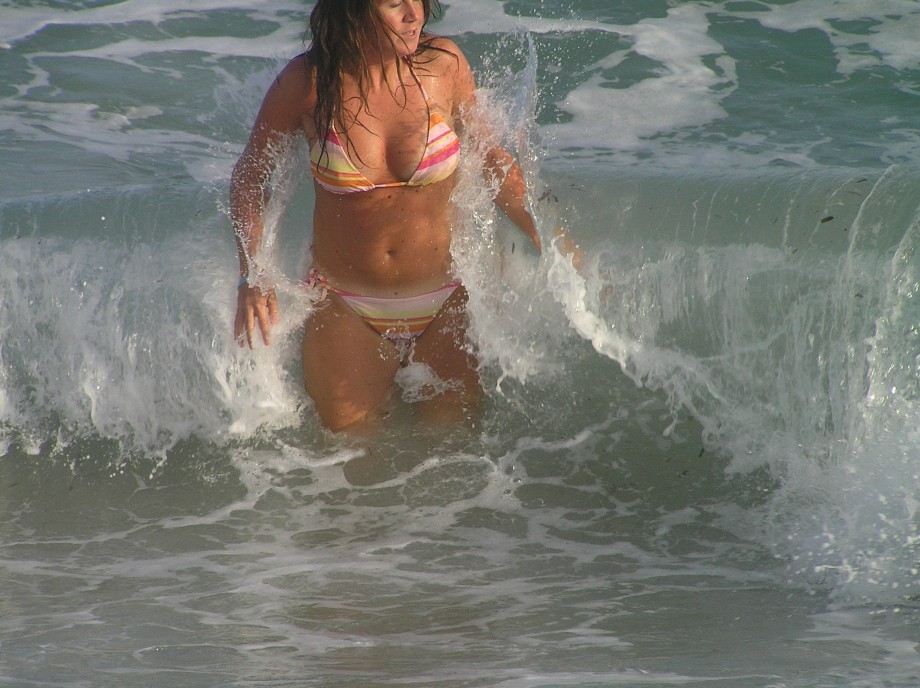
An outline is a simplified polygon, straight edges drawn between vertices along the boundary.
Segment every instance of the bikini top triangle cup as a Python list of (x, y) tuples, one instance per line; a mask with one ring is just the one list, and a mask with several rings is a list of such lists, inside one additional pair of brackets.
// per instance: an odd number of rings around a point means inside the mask
[(367, 191), (382, 188), (429, 185), (448, 178), (454, 171), (459, 163), (460, 149), (460, 140), (441, 115), (432, 109), (430, 100), (419, 79), (410, 65), (409, 70), (421, 90), (429, 109), (428, 135), (423, 155), (417, 168), (408, 180), (376, 184), (369, 181), (352, 162), (342, 141), (336, 132), (331, 128), (324, 145), (318, 140), (311, 145), (310, 153), (312, 174), (319, 185), (332, 193), (343, 194)]

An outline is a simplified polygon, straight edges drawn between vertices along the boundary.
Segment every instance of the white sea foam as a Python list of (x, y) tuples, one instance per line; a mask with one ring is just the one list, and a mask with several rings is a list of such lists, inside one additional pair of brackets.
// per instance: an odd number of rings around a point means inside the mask
[[(37, 7), (3, 7), (3, 22), (0, 26), (0, 40), (9, 45), (36, 34), (47, 27), (65, 25), (75, 26), (100, 25), (108, 26), (131, 22), (148, 22), (155, 25), (167, 20), (189, 18), (214, 10), (224, 10), (236, 8), (232, 3), (228, 4), (225, 0), (196, 0), (192, 10), (187, 0), (164, 0), (152, 3), (141, 0), (126, 0), (118, 3), (114, 12), (111, 5), (87, 8), (71, 7), (66, 9)], [(291, 16), (298, 16), (298, 11), (302, 12), (302, 6), (295, 4), (285, 7), (279, 7), (278, 3), (265, 0), (255, 0), (247, 3), (244, 11), (254, 19), (278, 23), (284, 26), (296, 27), (296, 21), (291, 20)]]
[(511, 16), (505, 13), (504, 4), (501, 0), (476, 0), (472, 2), (443, 2), (444, 15), (439, 21), (432, 23), (432, 29), (438, 33), (453, 35), (468, 33), (480, 34), (487, 33), (516, 33), (524, 30), (534, 33), (544, 33), (592, 30), (613, 33), (617, 33), (618, 29), (609, 23), (580, 19), (553, 19), (536, 16)]
[[(736, 79), (732, 60), (722, 54), (722, 46), (707, 35), (709, 24), (704, 7), (684, 5), (671, 9), (665, 19), (645, 19), (634, 25), (616, 27), (617, 31), (632, 39), (630, 51), (648, 58), (661, 65), (659, 74), (624, 88), (610, 88), (603, 76), (595, 75), (568, 94), (559, 107), (575, 116), (573, 123), (548, 127), (548, 135), (555, 147), (581, 149), (597, 142), (601, 147), (619, 150), (634, 150), (643, 146), (649, 137), (685, 127), (704, 124), (726, 116), (719, 103), (733, 91)], [(593, 66), (592, 71), (613, 67), (623, 59), (623, 55), (611, 55)], [(713, 56), (717, 69), (704, 63), (705, 58)]]
[[(768, 27), (788, 32), (815, 29), (825, 34), (834, 46), (840, 73), (846, 76), (870, 66), (887, 65), (899, 70), (917, 68), (920, 64), (916, 49), (916, 37), (920, 28), (920, 10), (912, 0), (875, 0), (871, 5), (845, 0), (799, 0), (793, 3), (771, 6), (767, 11), (738, 12), (738, 15), (753, 19)], [(850, 33), (835, 28), (835, 22), (868, 22), (872, 23), (866, 32)]]

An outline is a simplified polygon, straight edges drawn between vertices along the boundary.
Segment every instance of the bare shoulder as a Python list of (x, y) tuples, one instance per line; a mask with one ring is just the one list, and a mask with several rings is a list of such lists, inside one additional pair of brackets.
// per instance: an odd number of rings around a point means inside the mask
[(291, 132), (301, 128), (311, 119), (316, 97), (313, 72), (306, 57), (301, 55), (289, 61), (273, 80), (268, 89), (262, 104), (257, 123), (277, 132)]
[(277, 90), (282, 97), (301, 102), (315, 100), (315, 71), (312, 66), (309, 57), (305, 54), (301, 54), (289, 61), (277, 76), (271, 87)]
[(457, 44), (452, 40), (442, 36), (430, 35), (425, 37), (423, 43), (426, 49), (424, 53), (424, 60), (431, 70), (441, 76), (454, 76), (470, 68), (465, 56)]
[(446, 52), (452, 54), (457, 57), (463, 57), (463, 53), (457, 44), (452, 39), (436, 34), (429, 34), (424, 37), (424, 43), (426, 46), (442, 52)]
[(430, 35), (425, 38), (424, 43), (426, 49), (423, 54), (422, 61), (427, 72), (436, 83), (435, 88), (443, 94), (445, 101), (452, 103), (448, 110), (454, 110), (459, 104), (468, 101), (475, 87), (472, 72), (466, 57), (458, 45), (452, 40), (446, 37)]

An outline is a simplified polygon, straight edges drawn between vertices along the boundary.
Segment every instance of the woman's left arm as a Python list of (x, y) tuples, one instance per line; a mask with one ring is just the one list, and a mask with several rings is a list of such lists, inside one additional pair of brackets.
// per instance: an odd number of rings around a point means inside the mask
[[(497, 185), (498, 192), (494, 200), (497, 206), (531, 239), (538, 250), (542, 250), (542, 246), (533, 217), (527, 209), (526, 200), (527, 189), (523, 173), (519, 164), (507, 150), (498, 143), (488, 148), (485, 154), (483, 174), (488, 183)], [(492, 138), (486, 129), (486, 125), (477, 117), (475, 101), (475, 80), (468, 62), (462, 52), (451, 41), (448, 50), (457, 57), (454, 85), (454, 110), (460, 121), (465, 123), (467, 128), (473, 131), (473, 136), (487, 142)], [(473, 117), (477, 118), (477, 122), (468, 122)]]
[(543, 250), (533, 217), (526, 208), (525, 201), (527, 190), (522, 170), (511, 154), (501, 146), (495, 146), (488, 151), (485, 158), (484, 174), (488, 183), (497, 183), (499, 191), (495, 199), (496, 204), (533, 242), (538, 250)]

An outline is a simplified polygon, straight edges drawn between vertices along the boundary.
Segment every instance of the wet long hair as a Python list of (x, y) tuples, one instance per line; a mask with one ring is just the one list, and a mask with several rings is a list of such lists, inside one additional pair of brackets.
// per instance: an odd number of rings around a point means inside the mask
[[(316, 93), (316, 99), (313, 117), (316, 133), (324, 148), (328, 135), (336, 124), (342, 132), (349, 128), (343, 101), (342, 74), (347, 72), (356, 78), (360, 100), (359, 109), (367, 107), (366, 85), (369, 79), (369, 64), (363, 48), (370, 36), (384, 37), (391, 48), (396, 49), (399, 38), (386, 30), (377, 12), (377, 0), (318, 0), (310, 16), (311, 43), (305, 55), (312, 70)], [(421, 0), (424, 18), (422, 34), (429, 19), (440, 12), (439, 0)], [(413, 61), (431, 48), (423, 35)], [(397, 73), (402, 84), (402, 64), (400, 60)], [(381, 44), (379, 53), (383, 54), (385, 46)]]

